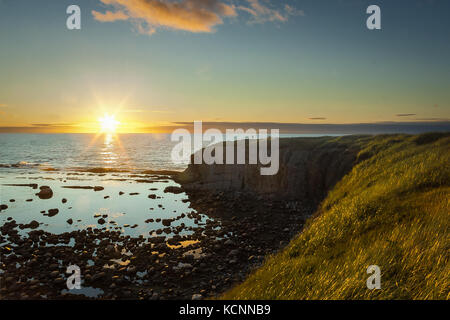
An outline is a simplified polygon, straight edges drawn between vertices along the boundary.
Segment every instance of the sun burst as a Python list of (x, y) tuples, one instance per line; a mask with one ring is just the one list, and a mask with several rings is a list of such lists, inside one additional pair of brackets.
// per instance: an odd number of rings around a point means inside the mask
[(118, 125), (120, 124), (120, 122), (116, 120), (114, 115), (110, 115), (106, 114), (104, 116), (98, 119), (100, 126), (100, 128), (101, 132), (106, 133), (115, 133)]

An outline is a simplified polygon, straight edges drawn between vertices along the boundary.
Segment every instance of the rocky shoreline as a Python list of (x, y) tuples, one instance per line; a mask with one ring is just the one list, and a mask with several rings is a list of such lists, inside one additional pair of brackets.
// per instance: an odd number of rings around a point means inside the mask
[[(0, 294), (2, 299), (89, 299), (83, 295), (66, 292), (66, 280), (69, 275), (65, 273), (67, 266), (75, 264), (81, 268), (82, 286), (102, 289), (102, 293), (93, 298), (102, 299), (196, 299), (216, 296), (245, 279), (249, 272), (260, 265), (266, 255), (273, 253), (285, 246), (304, 224), (305, 218), (312, 213), (313, 207), (303, 204), (289, 210), (284, 202), (262, 199), (246, 193), (229, 195), (222, 193), (190, 192), (189, 197), (193, 207), (199, 212), (204, 212), (213, 217), (219, 218), (214, 224), (211, 220), (201, 221), (200, 215), (192, 214), (201, 226), (192, 228), (194, 234), (187, 236), (136, 238), (122, 235), (119, 231), (107, 231), (97, 228), (70, 232), (57, 235), (39, 230), (30, 231), (27, 238), (19, 237), (17, 229), (36, 228), (35, 221), (28, 225), (19, 225), (12, 219), (0, 228), (2, 243), (8, 238), (8, 245), (1, 245), (1, 269), (5, 271), (0, 276), (1, 285)], [(174, 231), (167, 220), (166, 232)]]

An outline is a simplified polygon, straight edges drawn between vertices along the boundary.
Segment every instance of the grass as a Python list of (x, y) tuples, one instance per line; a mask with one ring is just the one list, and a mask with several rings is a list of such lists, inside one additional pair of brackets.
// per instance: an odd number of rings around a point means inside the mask
[[(224, 294), (221, 299), (450, 299), (450, 266), (449, 262), (450, 242), (449, 206), (450, 196), (450, 134), (431, 133), (417, 136), (403, 135), (385, 135), (370, 137), (353, 137), (359, 146), (358, 163), (328, 194), (314, 216), (310, 218), (304, 230), (282, 251), (267, 258), (262, 267), (250, 275), (247, 280)], [(366, 272), (368, 265), (378, 265), (381, 270), (381, 290), (368, 290), (365, 282), (369, 276)], [(350, 136), (336, 139), (350, 139)]]

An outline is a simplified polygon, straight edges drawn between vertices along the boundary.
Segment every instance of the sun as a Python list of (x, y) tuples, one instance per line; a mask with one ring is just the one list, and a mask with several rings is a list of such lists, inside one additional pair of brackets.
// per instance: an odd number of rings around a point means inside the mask
[(113, 133), (116, 132), (116, 129), (120, 122), (116, 120), (114, 115), (110, 115), (106, 114), (104, 116), (98, 119), (100, 126), (101, 132), (109, 133)]

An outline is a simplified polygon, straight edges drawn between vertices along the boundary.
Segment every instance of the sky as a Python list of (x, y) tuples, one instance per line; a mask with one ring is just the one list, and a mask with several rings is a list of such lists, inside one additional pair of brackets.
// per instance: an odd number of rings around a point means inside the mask
[[(256, 123), (349, 124), (388, 122), (448, 122), (450, 118), (450, 0), (398, 0), (394, 1), (366, 0), (173, 0), (44, 0), (38, 1), (0, 0), (0, 132), (30, 131), (37, 132), (94, 132), (99, 129), (98, 119), (106, 113), (115, 115), (121, 132), (148, 132), (196, 120), (221, 123), (246, 122)], [(381, 30), (368, 30), (366, 8), (374, 3), (381, 8)], [(81, 8), (81, 30), (68, 30), (66, 9), (73, 3)]]

